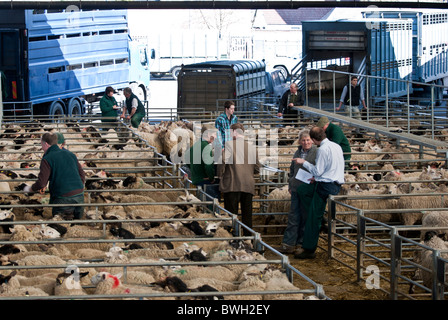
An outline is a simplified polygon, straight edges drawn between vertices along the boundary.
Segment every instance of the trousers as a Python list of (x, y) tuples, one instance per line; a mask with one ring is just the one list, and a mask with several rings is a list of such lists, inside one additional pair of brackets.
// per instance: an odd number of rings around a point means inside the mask
[[(253, 196), (251, 193), (241, 192), (227, 192), (223, 194), (224, 204), (224, 208), (233, 214), (238, 215), (239, 204), (241, 205), (241, 209), (242, 223), (252, 229), (252, 213), (253, 209), (252, 200)], [(243, 233), (246, 236), (252, 234), (245, 229), (244, 228)]]
[(291, 190), (291, 202), (290, 211), (288, 215), (288, 219), (287, 226), (285, 230), (282, 243), (293, 246), (295, 246), (303, 243), (303, 236), (304, 232), (306, 219), (307, 217), (305, 211), (302, 207), (300, 199), (298, 194), (295, 190)]
[(302, 184), (297, 189), (300, 199), (307, 216), (304, 233), (302, 248), (312, 252), (316, 251), (323, 216), (325, 212), (327, 201), (329, 195), (336, 195), (340, 192), (341, 186), (335, 183), (316, 182), (309, 184)]
[[(52, 212), (53, 216), (60, 215), (69, 220), (74, 219), (82, 219), (84, 214), (84, 207), (80, 206), (61, 206), (59, 207), (53, 207)], [(84, 204), (84, 193), (82, 193), (74, 196), (66, 197), (59, 197), (50, 199), (50, 204)]]
[(138, 128), (138, 127), (140, 124), (145, 115), (145, 114), (140, 113), (136, 113), (132, 116), (131, 120), (131, 124), (133, 128)]

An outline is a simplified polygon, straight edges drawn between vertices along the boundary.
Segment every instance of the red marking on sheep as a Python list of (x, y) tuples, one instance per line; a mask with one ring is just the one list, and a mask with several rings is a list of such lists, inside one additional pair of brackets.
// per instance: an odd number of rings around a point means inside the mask
[(109, 273), (108, 278), (112, 278), (114, 281), (114, 283), (112, 287), (113, 289), (117, 288), (120, 284), (120, 282), (119, 278), (113, 275), (110, 275)]

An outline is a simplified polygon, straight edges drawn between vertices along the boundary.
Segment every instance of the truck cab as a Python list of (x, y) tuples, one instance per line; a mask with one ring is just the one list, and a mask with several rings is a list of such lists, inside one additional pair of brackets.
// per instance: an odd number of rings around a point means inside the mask
[(271, 103), (278, 107), (281, 98), (286, 91), (289, 90), (290, 84), (287, 80), (285, 76), (283, 71), (279, 69), (274, 69), (266, 72), (266, 96), (268, 99), (268, 103)]

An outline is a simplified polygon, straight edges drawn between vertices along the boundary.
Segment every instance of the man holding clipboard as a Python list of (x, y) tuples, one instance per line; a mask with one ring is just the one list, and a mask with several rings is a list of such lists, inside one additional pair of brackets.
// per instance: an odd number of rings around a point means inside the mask
[(314, 143), (318, 146), (315, 165), (303, 159), (298, 158), (294, 160), (310, 172), (313, 177), (309, 179), (310, 184), (301, 184), (297, 189), (300, 200), (307, 214), (307, 216), (302, 247), (303, 252), (294, 254), (294, 257), (300, 259), (311, 259), (315, 257), (315, 251), (317, 247), (322, 218), (324, 214), (329, 194), (335, 195), (340, 192), (341, 186), (344, 182), (344, 158), (342, 148), (337, 144), (331, 141), (327, 138), (324, 130), (319, 127), (313, 127), (310, 131), (310, 136)]

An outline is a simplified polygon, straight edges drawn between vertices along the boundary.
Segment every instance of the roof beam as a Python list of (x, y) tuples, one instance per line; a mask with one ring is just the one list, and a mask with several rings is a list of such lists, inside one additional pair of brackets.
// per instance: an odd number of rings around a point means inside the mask
[(447, 9), (446, 1), (442, 0), (393, 1), (392, 0), (374, 1), (351, 0), (333, 1), (271, 1), (267, 0), (263, 1), (206, 1), (177, 1), (161, 0), (150, 1), (146, 0), (122, 1), (118, 0), (100, 1), (79, 0), (77, 1), (40, 1), (0, 0), (0, 9), (51, 9), (53, 10), (64, 9), (70, 6), (75, 6), (81, 9), (187, 9), (296, 9), (306, 7), (355, 7), (359, 8), (371, 6), (376, 6), (380, 8), (438, 8)]

